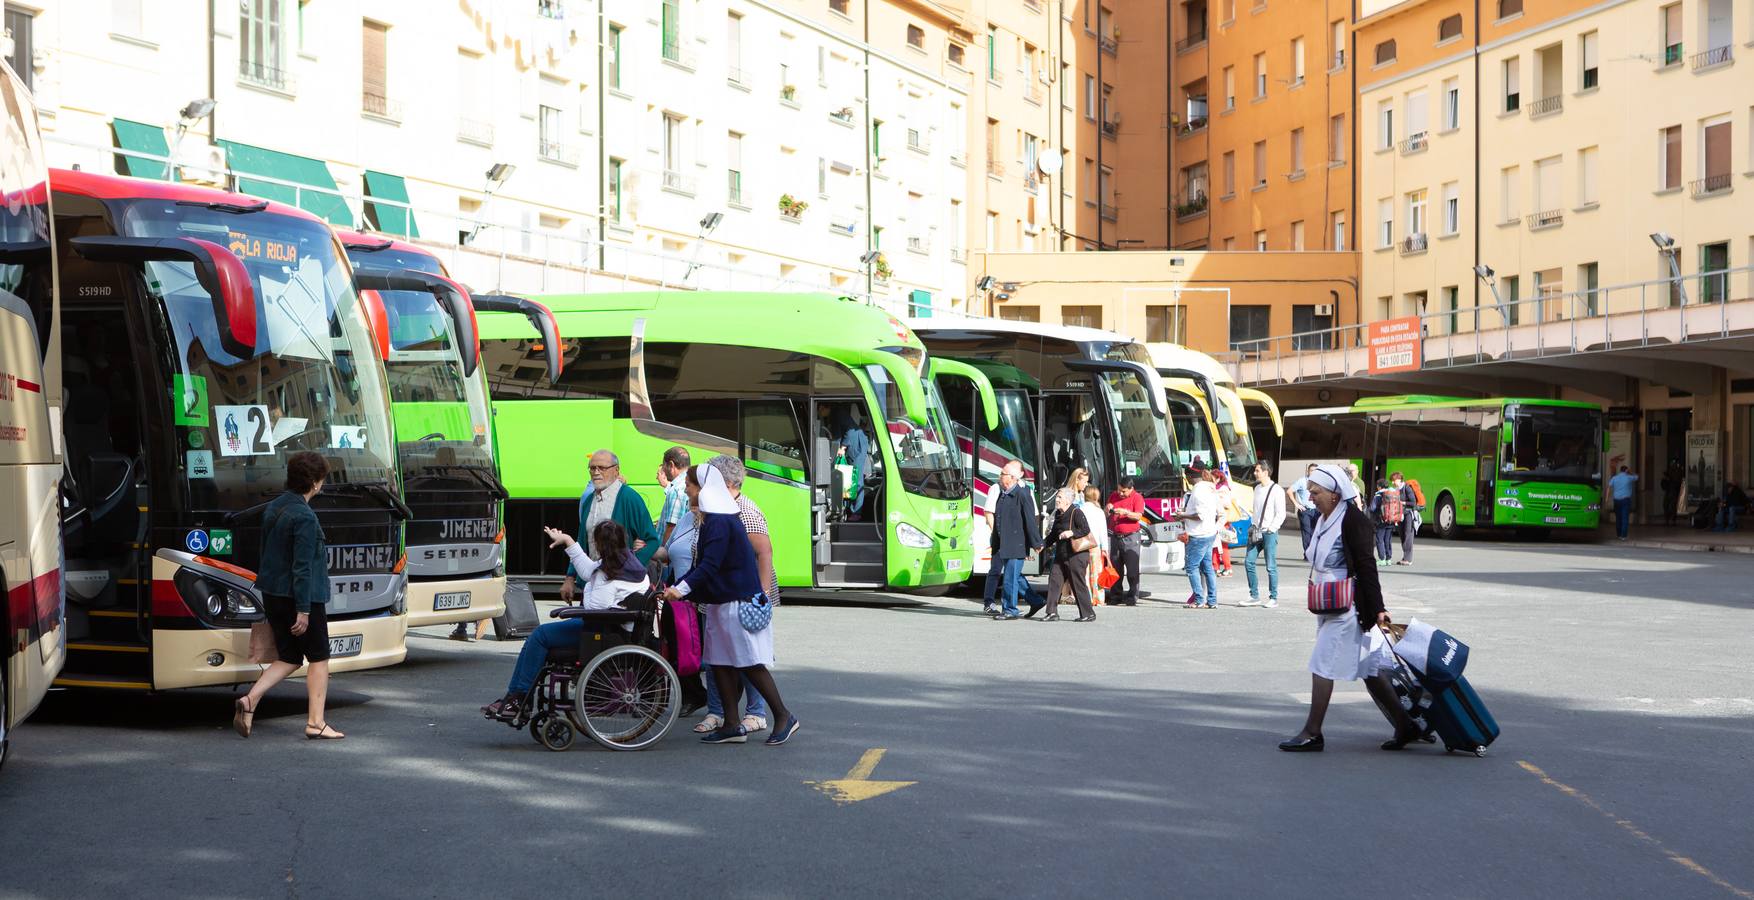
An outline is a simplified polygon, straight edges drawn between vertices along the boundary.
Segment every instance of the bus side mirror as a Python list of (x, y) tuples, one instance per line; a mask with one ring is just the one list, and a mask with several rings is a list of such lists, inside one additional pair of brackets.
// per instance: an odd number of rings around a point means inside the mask
[(367, 289), (358, 292), (364, 309), (381, 359), (387, 362), (391, 347), (387, 309), (379, 291)]
[(544, 354), (549, 382), (557, 383), (564, 367), (564, 348), (557, 321), (551, 310), (542, 303), (526, 298), (502, 294), (472, 294), (471, 301), (473, 308), (478, 311), (511, 312), (523, 314), (538, 333), (540, 345)]
[(413, 270), (372, 267), (357, 267), (353, 270), (356, 290), (427, 292), (434, 295), (451, 320), (457, 336), (464, 377), (473, 377), (480, 358), (478, 330), (469, 293), (458, 283), (446, 277)]
[(81, 257), (96, 262), (110, 262), (141, 266), (149, 262), (187, 262), (192, 264), (197, 280), (211, 297), (223, 349), (235, 357), (246, 359), (254, 357), (257, 335), (256, 299), (247, 271), (238, 257), (217, 243), (195, 238), (150, 238), (115, 236), (91, 236), (70, 239), (71, 246)]

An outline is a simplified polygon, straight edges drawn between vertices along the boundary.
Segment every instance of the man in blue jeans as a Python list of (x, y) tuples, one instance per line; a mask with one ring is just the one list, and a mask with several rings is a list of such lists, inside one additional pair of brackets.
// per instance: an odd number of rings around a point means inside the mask
[(1021, 482), (1022, 465), (1017, 460), (1006, 462), (1000, 478), (1001, 493), (995, 504), (992, 534), (992, 550), (994, 558), (1002, 561), (1003, 570), (1002, 611), (994, 617), (995, 621), (1013, 621), (1019, 619), (1018, 600), (1020, 595), (1028, 593), (1031, 614), (1045, 604), (1031, 593), (1022, 573), (1024, 560), (1042, 546), (1038, 513), (1033, 496)]
[[(1004, 580), (1004, 570), (1003, 561), (995, 551), (990, 556), (990, 564), (983, 588), (983, 613), (990, 616), (999, 614), (998, 595)], [(994, 546), (996, 542), (992, 537), (997, 500), (1004, 490), (1006, 476), (1002, 467), (998, 483), (991, 485), (981, 506), (980, 513), (989, 531), (989, 547)]]
[(1617, 537), (1621, 542), (1628, 539), (1632, 501), (1638, 476), (1629, 472), (1629, 467), (1622, 465), (1617, 474), (1609, 479), (1609, 487), (1615, 508)]
[(1186, 540), (1186, 558), (1184, 567), (1193, 590), (1186, 605), (1197, 608), (1217, 609), (1217, 576), (1212, 556), (1213, 545), (1219, 532), (1219, 506), (1213, 476), (1209, 470), (1195, 463), (1187, 468), (1187, 477), (1194, 485), (1179, 514), (1184, 521)]
[[(1282, 487), (1273, 481), (1270, 464), (1261, 461), (1255, 467), (1254, 474), (1256, 482), (1254, 491), (1253, 530), (1245, 555), (1245, 571), (1249, 587), (1250, 599), (1239, 604), (1245, 606), (1262, 605), (1266, 608), (1276, 608), (1278, 604), (1278, 581), (1277, 548), (1278, 532), (1285, 518), (1285, 493)], [(1265, 561), (1268, 587), (1268, 597), (1264, 605), (1260, 599), (1256, 560), (1263, 557)]]

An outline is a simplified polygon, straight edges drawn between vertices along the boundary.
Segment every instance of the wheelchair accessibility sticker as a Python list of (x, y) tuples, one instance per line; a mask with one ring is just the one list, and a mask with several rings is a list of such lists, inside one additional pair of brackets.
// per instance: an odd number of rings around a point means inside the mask
[(188, 551), (192, 553), (205, 553), (209, 546), (209, 538), (207, 532), (203, 530), (193, 530), (186, 535), (185, 544)]

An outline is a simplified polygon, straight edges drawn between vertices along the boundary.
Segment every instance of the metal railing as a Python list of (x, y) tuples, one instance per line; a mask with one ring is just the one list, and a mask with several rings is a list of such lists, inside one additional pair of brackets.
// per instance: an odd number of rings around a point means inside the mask
[(1118, 55), (1118, 39), (1112, 35), (1102, 34), (1097, 37), (1100, 50), (1106, 52), (1112, 55)]
[(296, 81), (287, 70), (240, 58), (238, 76), (241, 81), (289, 93), (296, 92)]
[(744, 201), (742, 186), (741, 171), (730, 168), (727, 172), (727, 202), (731, 204), (742, 205)]
[(1099, 213), (1102, 219), (1113, 222), (1118, 220), (1118, 207), (1107, 203), (1102, 203), (1099, 207)]
[(1205, 43), (1208, 39), (1208, 33), (1203, 29), (1175, 43), (1175, 48), (1177, 53), (1183, 53), (1195, 48)]
[(989, 157), (986, 163), (986, 171), (989, 176), (1003, 177), (1005, 170), (1002, 161)]
[(362, 93), (362, 112), (374, 116), (399, 122), (403, 119), (403, 104), (399, 101), (389, 99), (385, 94), (366, 88)]
[(1119, 122), (1105, 119), (1101, 123), (1101, 132), (1103, 136), (1112, 138), (1118, 135)]
[(1207, 211), (1208, 207), (1208, 199), (1204, 191), (1195, 193), (1192, 199), (1185, 203), (1178, 204), (1175, 209), (1175, 214), (1178, 219), (1184, 219), (1191, 218)]
[(1561, 112), (1563, 108), (1563, 96), (1558, 94), (1538, 99), (1528, 105), (1527, 110), (1531, 119)]
[(1691, 67), (1694, 72), (1726, 64), (1732, 61), (1732, 48), (1729, 44), (1724, 46), (1711, 48), (1692, 57)]
[(494, 143), (495, 131), (493, 124), (482, 120), (459, 117), (457, 124), (457, 138), (462, 141), (483, 146), (490, 146)]
[(1190, 117), (1181, 127), (1178, 131), (1178, 136), (1183, 137), (1191, 136), (1206, 128), (1208, 124), (1208, 119), (1205, 115), (1204, 116)]
[[(1754, 265), (1561, 293), (1555, 291), (1496, 305), (1484, 290), (1482, 305), (1416, 314), (1424, 369), (1440, 369), (1512, 359), (1520, 361), (1718, 339), (1732, 335), (1731, 311), (1736, 309), (1737, 331), (1746, 330), (1754, 315)], [(1309, 330), (1235, 344), (1231, 354), (1214, 354), (1231, 366), (1241, 384), (1282, 384), (1355, 376), (1368, 370), (1368, 323)], [(1700, 313), (1715, 306), (1717, 313)]]
[(1406, 155), (1425, 150), (1428, 145), (1428, 132), (1420, 131), (1410, 135), (1400, 143), (1400, 154)]
[(1708, 196), (1729, 191), (1732, 187), (1732, 177), (1730, 173), (1725, 173), (1709, 175), (1703, 178), (1690, 182), (1691, 196), (1696, 197)]
[(581, 157), (581, 151), (576, 147), (570, 147), (558, 142), (543, 139), (539, 139), (538, 156), (543, 159), (575, 167), (579, 164)]
[(1532, 213), (1525, 217), (1524, 221), (1530, 231), (1542, 230), (1562, 225), (1564, 220), (1564, 213), (1562, 209), (1552, 209)]
[(1423, 231), (1407, 235), (1401, 242), (1400, 251), (1401, 255), (1412, 255), (1425, 252), (1428, 248), (1428, 236)]
[(930, 152), (930, 143), (925, 133), (910, 127), (907, 131), (907, 145), (910, 150), (926, 153)]
[(664, 189), (678, 192), (693, 196), (696, 192), (696, 182), (693, 177), (674, 170), (664, 170), (662, 174), (662, 185)]
[(910, 235), (907, 239), (907, 249), (911, 252), (922, 254), (929, 254), (930, 250), (930, 241), (928, 237), (922, 236), (914, 236)]

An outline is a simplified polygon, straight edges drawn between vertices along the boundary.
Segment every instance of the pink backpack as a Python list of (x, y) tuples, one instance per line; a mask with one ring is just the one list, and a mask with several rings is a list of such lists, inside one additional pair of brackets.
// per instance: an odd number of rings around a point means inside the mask
[(696, 675), (701, 671), (702, 639), (699, 616), (696, 604), (686, 601), (673, 601), (666, 604), (667, 617), (671, 626), (667, 629), (664, 654), (673, 664), (679, 677), (687, 678)]

